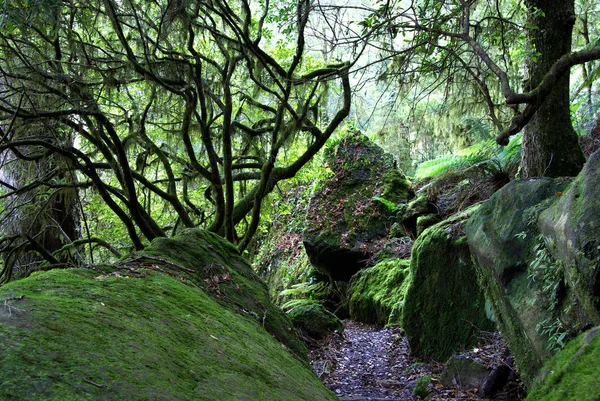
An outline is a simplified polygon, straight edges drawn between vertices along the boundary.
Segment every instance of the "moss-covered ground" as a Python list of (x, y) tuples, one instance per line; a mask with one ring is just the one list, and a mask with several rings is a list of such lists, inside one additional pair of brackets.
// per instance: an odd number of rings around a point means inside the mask
[(351, 317), (357, 321), (381, 325), (399, 323), (402, 306), (408, 285), (408, 279), (410, 268), (410, 260), (395, 259), (381, 262), (356, 274), (351, 281), (351, 289), (349, 305)]
[(336, 399), (320, 382), (307, 365), (285, 350), (282, 344), (269, 335), (253, 317), (236, 313), (217, 302), (202, 289), (182, 278), (156, 271), (156, 265), (104, 271), (83, 270), (56, 270), (35, 274), (29, 278), (8, 284), (0, 288), (0, 368), (2, 372), (0, 400), (128, 400), (332, 400)]
[(539, 379), (534, 385), (526, 400), (535, 401), (563, 401), (567, 400), (588, 401), (595, 401), (600, 400), (600, 328), (596, 327), (573, 340), (560, 352), (547, 362), (541, 370)]

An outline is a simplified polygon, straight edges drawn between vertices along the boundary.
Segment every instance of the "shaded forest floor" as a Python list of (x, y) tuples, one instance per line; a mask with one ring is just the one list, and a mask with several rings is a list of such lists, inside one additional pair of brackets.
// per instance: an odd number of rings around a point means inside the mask
[[(485, 400), (478, 396), (477, 389), (459, 389), (446, 387), (440, 381), (440, 375), (445, 365), (431, 361), (425, 362), (410, 357), (408, 353), (408, 343), (400, 328), (379, 328), (350, 321), (346, 325), (343, 336), (335, 334), (313, 345), (308, 353), (314, 370), (324, 383), (328, 387), (343, 401), (407, 401), (424, 399), (412, 394), (419, 378), (431, 375), (432, 379), (427, 387), (429, 393), (428, 400), (436, 401), (447, 400)], [(506, 347), (500, 335), (491, 332), (480, 347), (461, 355), (477, 361), (484, 366), (494, 366), (502, 362), (506, 356)], [(519, 400), (518, 388), (513, 394), (500, 393), (494, 400)]]

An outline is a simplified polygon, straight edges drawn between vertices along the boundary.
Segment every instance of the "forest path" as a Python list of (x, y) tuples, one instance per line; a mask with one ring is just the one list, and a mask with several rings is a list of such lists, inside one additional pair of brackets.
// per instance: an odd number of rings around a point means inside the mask
[[(347, 321), (343, 336), (337, 334), (324, 339), (309, 351), (309, 357), (314, 370), (326, 386), (330, 388), (342, 401), (410, 401), (423, 399), (412, 394), (418, 379), (428, 375), (433, 375), (428, 390), (432, 393), (429, 400), (482, 400), (473, 389), (464, 391), (445, 387), (439, 382), (439, 376), (444, 366), (438, 363), (420, 361), (410, 357), (408, 353), (408, 343), (400, 328), (385, 328), (381, 329), (352, 321)], [(500, 341), (493, 341), (477, 351), (493, 358), (504, 352), (504, 344)]]

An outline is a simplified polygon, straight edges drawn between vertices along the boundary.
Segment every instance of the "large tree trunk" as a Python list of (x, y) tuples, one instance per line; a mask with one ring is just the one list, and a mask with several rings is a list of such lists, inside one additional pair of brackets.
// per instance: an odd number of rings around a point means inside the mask
[[(524, 130), (521, 174), (522, 178), (537, 176), (574, 176), (580, 171), (585, 159), (570, 119), (569, 75), (565, 74), (548, 97)], [(530, 30), (530, 37), (533, 54), (529, 66), (531, 88), (535, 88), (541, 81), (552, 65), (562, 56), (571, 51), (573, 25), (575, 21), (574, 0), (527, 0), (526, 2), (530, 10), (530, 24), (538, 28)]]

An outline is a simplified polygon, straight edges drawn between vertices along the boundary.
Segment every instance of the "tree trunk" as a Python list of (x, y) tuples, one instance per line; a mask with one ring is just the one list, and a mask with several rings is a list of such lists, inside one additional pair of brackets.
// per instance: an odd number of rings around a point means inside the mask
[[(521, 178), (536, 176), (574, 176), (581, 170), (585, 159), (576, 134), (573, 128), (570, 115), (569, 82), (569, 75), (565, 74), (547, 98), (543, 99), (543, 104), (524, 130), (521, 172)], [(530, 88), (534, 88), (539, 84), (552, 65), (562, 56), (571, 51), (573, 25), (575, 21), (574, 0), (526, 0), (531, 14), (529, 24), (538, 28), (530, 30), (530, 37), (533, 54), (529, 62)]]

